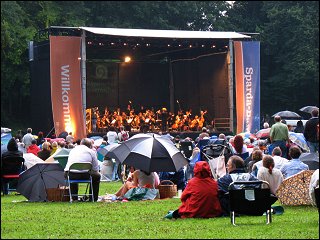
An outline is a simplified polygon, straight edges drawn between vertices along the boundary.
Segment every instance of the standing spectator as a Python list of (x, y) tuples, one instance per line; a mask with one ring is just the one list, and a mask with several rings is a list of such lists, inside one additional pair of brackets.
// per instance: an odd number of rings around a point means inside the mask
[(283, 176), (280, 170), (275, 168), (274, 169), (275, 164), (273, 158), (269, 155), (265, 155), (262, 160), (263, 166), (258, 169), (257, 177), (260, 181), (261, 180), (265, 181), (269, 183), (271, 193), (275, 195), (278, 188), (282, 182), (283, 180)]
[(289, 132), (288, 128), (286, 124), (281, 122), (281, 117), (277, 115), (277, 116), (274, 117), (275, 124), (272, 125), (270, 132), (270, 138), (271, 144), (269, 150), (269, 152), (272, 152), (273, 148), (277, 147), (278, 146), (280, 147), (282, 151), (283, 157), (287, 158), (287, 150), (286, 143), (290, 144), (289, 136)]
[(32, 143), (33, 138), (34, 140), (34, 136), (32, 134), (32, 128), (28, 128), (27, 131), (27, 133), (23, 136), (22, 141), (22, 143), (24, 143), (26, 149), (28, 149), (28, 148)]
[(284, 164), (280, 169), (285, 179), (291, 176), (304, 170), (309, 170), (309, 166), (301, 161), (299, 158), (301, 154), (301, 151), (299, 147), (294, 145), (290, 147), (289, 151), (289, 155), (292, 159), (287, 163)]
[(41, 149), (37, 146), (37, 142), (36, 139), (33, 139), (31, 143), (32, 143), (27, 149), (27, 153), (33, 153), (36, 157), (37, 155), (40, 150)]
[(37, 143), (36, 142), (37, 146), (41, 146), (43, 143), (44, 141), (45, 143), (45, 137), (44, 139), (43, 133), (44, 132), (40, 131), (38, 133), (38, 138), (36, 139)]
[(295, 129), (294, 130), (295, 133), (304, 133), (304, 128), (303, 123), (300, 119), (297, 123), (297, 125)]
[(118, 141), (118, 135), (116, 131), (114, 126), (112, 126), (108, 129), (110, 130), (107, 132), (108, 143), (110, 144), (117, 143)]
[(312, 116), (306, 123), (304, 131), (304, 136), (306, 140), (310, 150), (310, 152), (319, 152), (319, 138), (318, 134), (317, 126), (319, 123), (319, 119), (318, 114), (319, 116), (319, 111), (318, 109), (314, 109), (311, 113)]
[(18, 141), (21, 142), (22, 142), (22, 136), (23, 138), (22, 130), (18, 130), (16, 135), (15, 138), (16, 139), (20, 140)]
[(268, 122), (264, 122), (263, 127), (265, 129), (269, 128), (269, 126)]
[(74, 142), (74, 138), (72, 134), (72, 132), (69, 132), (67, 136), (66, 137), (66, 142), (69, 142), (73, 144)]
[(50, 157), (51, 151), (51, 144), (49, 142), (45, 142), (42, 144), (42, 148), (41, 151), (38, 152), (37, 156), (43, 160), (45, 161), (46, 159)]
[[(98, 199), (100, 180), (101, 177), (99, 172), (99, 165), (96, 152), (92, 149), (92, 144), (90, 139), (88, 138), (84, 138), (83, 140), (82, 138), (80, 145), (75, 146), (70, 152), (69, 154), (67, 163), (65, 169), (64, 168), (65, 174), (65, 179), (67, 176), (67, 171), (69, 171), (70, 166), (74, 163), (86, 162), (90, 162), (92, 165), (92, 172), (91, 170), (90, 174), (92, 177), (93, 193), (94, 197), (94, 201), (97, 201)], [(76, 182), (75, 184), (71, 184), (71, 189), (70, 189), (72, 194), (78, 194), (78, 185)], [(78, 179), (82, 178), (78, 172), (76, 176), (75, 176), (71, 173), (69, 175), (71, 179), (75, 177)], [(78, 200), (77, 196), (72, 196), (73, 200)], [(85, 173), (83, 177), (87, 177)], [(90, 187), (90, 193), (91, 191), (91, 185)], [(90, 201), (93, 199), (89, 199)]]

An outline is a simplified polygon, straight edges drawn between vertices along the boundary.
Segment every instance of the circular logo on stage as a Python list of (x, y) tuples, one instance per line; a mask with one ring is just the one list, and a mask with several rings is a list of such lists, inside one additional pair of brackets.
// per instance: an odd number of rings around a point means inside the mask
[(96, 67), (96, 78), (99, 79), (107, 79), (108, 75), (108, 70), (107, 66), (100, 64), (99, 63)]

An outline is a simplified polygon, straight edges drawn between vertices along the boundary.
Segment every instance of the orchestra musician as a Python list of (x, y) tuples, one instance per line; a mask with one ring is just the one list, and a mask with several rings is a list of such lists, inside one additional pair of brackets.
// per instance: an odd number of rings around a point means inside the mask
[[(96, 132), (98, 128), (101, 131), (106, 131), (112, 126), (118, 129), (122, 124), (127, 131), (135, 131), (146, 132), (151, 131), (153, 132), (157, 130), (164, 132), (169, 130), (178, 131), (201, 131), (204, 126), (206, 126), (206, 121), (205, 116), (208, 110), (200, 111), (200, 114), (192, 117), (192, 113), (191, 109), (185, 112), (185, 113), (181, 110), (178, 111), (177, 116), (173, 113), (166, 111), (168, 110), (164, 107), (155, 112), (153, 108), (149, 109), (145, 109), (141, 106), (142, 111), (135, 115), (134, 109), (130, 108), (128, 104), (129, 112), (123, 111), (119, 108), (112, 112), (109, 111), (108, 107), (105, 107), (103, 116), (100, 116), (98, 108), (99, 107), (91, 108), (91, 126), (88, 126), (87, 125), (88, 131)], [(88, 129), (90, 127), (93, 129)]]

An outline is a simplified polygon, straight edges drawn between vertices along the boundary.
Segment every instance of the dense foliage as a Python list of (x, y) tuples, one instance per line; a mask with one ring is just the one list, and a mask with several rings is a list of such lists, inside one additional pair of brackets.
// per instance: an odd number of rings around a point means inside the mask
[(2, 127), (12, 125), (13, 120), (26, 120), (30, 111), (30, 80), (28, 56), (28, 41), (37, 40), (39, 30), (52, 26), (79, 26), (160, 29), (229, 31), (251, 33), (259, 33), (256, 37), (261, 43), (261, 115), (269, 114), (286, 109), (296, 111), (301, 107), (307, 105), (318, 105), (319, 93), (319, 1), (235, 1), (232, 6), (223, 1), (1, 1), (1, 123)]

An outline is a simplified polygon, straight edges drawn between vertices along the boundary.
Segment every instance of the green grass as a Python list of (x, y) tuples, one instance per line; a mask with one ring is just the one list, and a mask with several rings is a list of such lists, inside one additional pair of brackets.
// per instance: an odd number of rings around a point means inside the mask
[[(33, 203), (24, 201), (24, 196), (12, 194), (5, 196), (1, 196), (1, 239), (39, 239), (43, 238), (68, 239), (84, 239), (88, 238), (95, 239), (140, 239), (144, 238), (151, 239), (197, 239), (201, 238), (242, 239), (248, 238), (255, 239), (319, 239), (319, 215), (317, 209), (311, 206), (302, 206), (294, 207), (284, 206), (285, 210), (284, 215), (272, 215), (272, 224), (266, 225), (266, 216), (243, 216), (235, 218), (237, 226), (231, 225), (229, 217), (205, 219), (185, 219), (169, 220), (163, 218), (169, 210), (176, 210), (180, 205), (180, 199), (171, 199), (148, 201), (116, 202), (110, 203), (102, 202), (94, 203), (88, 202), (84, 203), (52, 202)], [(121, 182), (113, 183), (101, 182), (100, 187), (100, 195), (107, 193), (113, 193), (121, 186)]]

